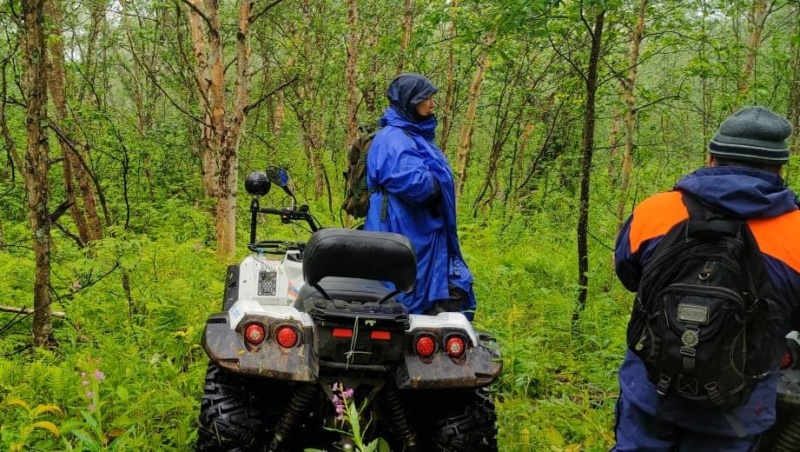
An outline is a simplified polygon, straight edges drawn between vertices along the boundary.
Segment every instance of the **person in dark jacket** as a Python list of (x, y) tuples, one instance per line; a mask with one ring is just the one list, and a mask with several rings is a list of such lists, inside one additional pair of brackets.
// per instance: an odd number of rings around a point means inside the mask
[[(745, 107), (726, 119), (708, 145), (708, 165), (680, 179), (671, 191), (657, 194), (638, 204), (618, 235), (615, 253), (616, 272), (623, 285), (630, 291), (637, 291), (644, 266), (663, 237), (674, 225), (688, 218), (688, 212), (682, 201), (681, 191), (693, 195), (706, 206), (734, 217), (745, 219), (759, 247), (777, 298), (775, 302), (779, 312), (790, 312), (775, 325), (781, 338), (798, 326), (796, 303), (800, 302), (800, 217), (796, 194), (785, 185), (781, 175), (782, 166), (790, 159), (786, 140), (792, 132), (791, 123), (764, 107)], [(616, 411), (616, 443), (614, 451), (646, 450), (650, 451), (697, 450), (753, 451), (761, 434), (775, 422), (777, 366), (766, 379), (760, 380), (746, 403), (728, 410), (699, 405), (670, 392), (659, 399), (654, 384), (649, 381), (643, 361), (628, 349), (618, 375), (620, 390)]]
[(434, 142), (437, 120), (433, 112), (435, 105), (433, 96), (438, 90), (430, 80), (418, 74), (400, 74), (390, 84), (386, 93), (390, 104), (380, 121), (381, 130), (376, 134), (367, 157), (367, 185), (371, 192), (364, 230), (397, 232), (408, 237), (413, 246), (417, 261), (417, 280), (413, 293), (398, 296), (412, 314), (435, 314), (445, 311), (461, 311), (472, 321), (476, 305), (472, 276), (463, 258), (457, 235), (455, 197), (453, 175), (446, 157)]

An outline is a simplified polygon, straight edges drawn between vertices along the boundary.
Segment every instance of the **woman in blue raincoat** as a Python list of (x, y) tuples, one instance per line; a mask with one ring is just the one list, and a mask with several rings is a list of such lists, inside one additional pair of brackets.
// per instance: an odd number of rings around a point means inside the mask
[(433, 112), (435, 103), (432, 97), (438, 90), (427, 78), (417, 74), (401, 74), (390, 83), (387, 94), (390, 104), (380, 121), (381, 129), (374, 138), (367, 159), (367, 184), (371, 192), (369, 207), (365, 223), (365, 230), (396, 232), (407, 236), (413, 245), (417, 260), (417, 278), (414, 292), (397, 297), (413, 314), (434, 314), (445, 311), (461, 311), (472, 321), (476, 305), (472, 276), (462, 256), (457, 235), (455, 197), (453, 175), (446, 157), (434, 142), (435, 132), (438, 122)]

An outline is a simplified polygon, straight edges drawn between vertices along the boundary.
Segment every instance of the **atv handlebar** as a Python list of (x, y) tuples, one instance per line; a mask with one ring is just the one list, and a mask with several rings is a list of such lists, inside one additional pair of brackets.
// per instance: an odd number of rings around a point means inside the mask
[(280, 216), (282, 223), (287, 224), (293, 221), (306, 221), (312, 232), (317, 231), (320, 227), (313, 216), (312, 216), (308, 210), (308, 206), (302, 205), (299, 209), (285, 208), (281, 209), (267, 208), (261, 208), (257, 211), (261, 213)]
[(251, 202), (250, 210), (251, 212), (250, 237), (249, 246), (256, 245), (256, 234), (257, 214), (260, 213), (279, 216), (283, 224), (289, 224), (295, 221), (305, 221), (309, 226), (312, 233), (320, 229), (320, 225), (313, 215), (311, 214), (307, 205), (303, 205), (298, 208), (296, 207), (279, 209), (271, 208), (261, 208), (258, 200), (255, 196)]

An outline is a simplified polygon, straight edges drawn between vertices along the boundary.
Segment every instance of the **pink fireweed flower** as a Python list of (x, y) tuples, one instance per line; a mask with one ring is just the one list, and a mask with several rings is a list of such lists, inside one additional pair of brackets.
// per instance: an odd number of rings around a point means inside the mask
[(94, 377), (95, 379), (100, 381), (105, 379), (105, 375), (100, 370), (96, 369), (95, 369), (94, 373)]
[(93, 398), (94, 394), (92, 391), (88, 391), (86, 394), (86, 397), (89, 399)]
[(93, 404), (89, 404), (91, 405), (88, 405), (87, 410), (91, 412), (95, 410), (95, 406)]
[(344, 387), (341, 383), (334, 383), (332, 386), (332, 390), (333, 394), (332, 401), (335, 411), (337, 420), (343, 420), (345, 417), (346, 407), (346, 403), (348, 399), (352, 398), (354, 392), (352, 388), (346, 389)]
[(89, 381), (85, 380), (83, 380), (82, 383), (83, 386), (87, 386), (89, 385)]

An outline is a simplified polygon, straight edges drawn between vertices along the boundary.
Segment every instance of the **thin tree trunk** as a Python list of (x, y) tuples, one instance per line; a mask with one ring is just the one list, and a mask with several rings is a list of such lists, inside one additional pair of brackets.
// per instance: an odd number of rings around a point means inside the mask
[(251, 51), (249, 41), (253, 2), (245, 0), (240, 2), (238, 21), (238, 30), (236, 44), (236, 75), (233, 108), (231, 120), (225, 131), (226, 137), (222, 144), (220, 159), (220, 179), (219, 184), (220, 192), (217, 202), (217, 232), (218, 254), (225, 258), (232, 258), (235, 250), (236, 196), (238, 181), (238, 153), (242, 132), (248, 109), (250, 86), (250, 77), (249, 64)]
[(23, 61), (23, 89), (27, 103), (26, 120), (27, 143), (25, 158), (25, 181), (35, 260), (34, 289), (34, 309), (32, 333), (33, 343), (36, 347), (45, 345), (49, 342), (52, 332), (52, 316), (50, 292), (50, 261), (51, 235), (48, 211), (49, 191), (48, 175), (49, 163), (49, 151), (45, 125), (47, 121), (47, 74), (44, 6), (45, 0), (30, 0), (22, 2), (23, 22), (23, 37), (22, 41)]
[(455, 76), (455, 46), (454, 42), (457, 34), (456, 18), (457, 8), (457, 0), (452, 0), (449, 7), (450, 17), (450, 21), (447, 33), (447, 50), (448, 60), (446, 74), (445, 103), (442, 107), (442, 125), (439, 143), (443, 152), (447, 155), (447, 147), (453, 123), (455, 84), (454, 80)]
[(410, 43), (413, 27), (413, 16), (414, 0), (405, 0), (403, 19), (403, 25), (399, 51), (399, 56), (396, 70), (398, 75), (403, 72), (408, 55), (408, 48)]
[(11, 61), (11, 57), (9, 56), (0, 60), (0, 135), (2, 135), (4, 144), (4, 149), (8, 155), (10, 155), (11, 164), (9, 169), (12, 173), (12, 181), (15, 170), (22, 171), (24, 163), (22, 158), (19, 153), (7, 122), (7, 104), (9, 99), (8, 94), (8, 86), (7, 71), (8, 65)]
[(616, 213), (617, 217), (616, 231), (620, 230), (624, 221), (632, 168), (632, 157), (634, 150), (634, 142), (633, 137), (636, 119), (636, 100), (634, 92), (638, 74), (639, 54), (640, 45), (644, 35), (645, 19), (647, 4), (647, 0), (641, 0), (636, 22), (631, 40), (629, 60), (630, 66), (629, 72), (624, 84), (624, 93), (626, 108), (625, 119), (624, 151), (621, 171)]
[(760, 46), (765, 22), (770, 10), (769, 0), (753, 0), (751, 13), (749, 19), (751, 30), (748, 40), (747, 53), (741, 78), (739, 82), (738, 93), (739, 104), (742, 104), (747, 98), (751, 82), (754, 78), (757, 56)]
[(460, 134), (459, 144), (457, 149), (455, 171), (457, 175), (455, 191), (458, 198), (463, 192), (463, 187), (467, 179), (467, 171), (472, 145), (472, 139), (474, 128), (474, 124), (484, 75), (489, 63), (488, 49), (495, 42), (494, 33), (490, 33), (485, 40), (483, 49), (478, 57), (476, 71), (471, 82), (469, 90), (469, 99), (466, 116)]
[(787, 118), (793, 126), (792, 134), (789, 141), (791, 153), (795, 156), (798, 152), (798, 136), (800, 136), (800, 4), (795, 4), (792, 8), (794, 12), (789, 15), (795, 18), (794, 31), (794, 39), (790, 39), (791, 45), (791, 82), (788, 103), (788, 111)]
[[(302, 139), (305, 152), (310, 164), (314, 177), (314, 197), (322, 197), (324, 189), (324, 174), (322, 149), (324, 128), (322, 114), (325, 110), (324, 98), (319, 98), (318, 104), (315, 104), (317, 93), (315, 68), (313, 64), (305, 64), (306, 71), (304, 82), (301, 86), (299, 104), (297, 113), (303, 133)], [(313, 16), (317, 13), (312, 7), (316, 3), (311, 0), (302, 1), (303, 19), (305, 33), (297, 38), (302, 41), (303, 50), (302, 55), (310, 56), (316, 43), (312, 41)]]
[[(378, 54), (373, 50), (370, 54), (368, 69), (366, 76), (367, 83), (362, 90), (362, 94), (368, 116), (371, 122), (377, 115), (377, 109), (376, 104), (378, 87), (377, 84), (379, 69)], [(376, 14), (371, 24), (365, 32), (367, 33), (365, 40), (368, 49), (375, 49), (379, 39), (378, 33), (380, 21)]]
[(249, 69), (250, 51), (249, 39), (253, 17), (253, 0), (240, 0), (236, 38), (236, 76), (234, 83), (232, 108), (228, 108), (225, 96), (225, 73), (224, 55), (220, 24), (219, 3), (215, 1), (183, 0), (188, 4), (190, 29), (192, 33), (192, 42), (196, 60), (195, 81), (200, 93), (201, 105), (204, 111), (202, 130), (204, 184), (207, 194), (211, 193), (215, 202), (215, 225), (217, 245), (217, 255), (220, 260), (228, 260), (233, 257), (235, 248), (236, 188), (238, 184), (238, 150), (245, 121), (249, 108), (250, 73)]
[(608, 175), (611, 187), (616, 187), (617, 183), (617, 172), (616, 161), (618, 156), (620, 124), (621, 122), (621, 115), (618, 107), (615, 106), (613, 114), (612, 125), (609, 135), (609, 158)]
[[(214, 98), (210, 97), (212, 86), (214, 82), (212, 68), (209, 60), (210, 48), (213, 42), (219, 45), (219, 29), (216, 30), (217, 39), (212, 41), (211, 36), (215, 33), (210, 30), (207, 35), (203, 22), (202, 16), (189, 8), (189, 22), (195, 59), (195, 82), (200, 95), (201, 106), (204, 112), (204, 122), (201, 133), (201, 155), (202, 177), (205, 196), (211, 199), (217, 198), (219, 170), (217, 157), (219, 146), (214, 137), (216, 129), (212, 119), (212, 112), (215, 107)], [(219, 26), (218, 18), (212, 10), (212, 19), (208, 22), (209, 27)], [(187, 0), (196, 8), (203, 10), (202, 0)]]
[(592, 41), (587, 72), (585, 76), (586, 92), (586, 99), (582, 140), (582, 158), (579, 217), (577, 230), (578, 248), (578, 254), (579, 288), (577, 309), (573, 313), (573, 328), (577, 325), (581, 312), (585, 309), (588, 293), (588, 273), (589, 269), (588, 248), (588, 231), (589, 217), (590, 183), (594, 146), (596, 95), (598, 84), (598, 66), (605, 12), (603, 9), (596, 15), (594, 24), (591, 34)]
[(345, 82), (348, 94), (347, 105), (346, 143), (352, 143), (356, 136), (358, 131), (357, 111), (358, 107), (358, 90), (357, 81), (358, 59), (358, 43), (359, 39), (358, 28), (358, 0), (347, 0), (348, 9), (347, 16), (348, 28), (348, 32), (346, 49), (347, 53), (347, 58), (345, 70)]
[[(57, 124), (61, 132), (58, 136), (60, 146), (65, 157), (64, 164), (64, 178), (67, 200), (71, 203), (70, 212), (78, 230), (78, 234), (83, 244), (103, 238), (103, 227), (97, 208), (96, 196), (92, 184), (92, 178), (88, 173), (88, 168), (81, 163), (86, 159), (79, 156), (79, 151), (71, 137), (76, 135), (72, 128), (66, 125), (68, 121), (68, 110), (66, 97), (67, 85), (67, 79), (64, 64), (64, 52), (63, 39), (60, 28), (62, 15), (61, 2), (57, 0), (51, 0), (46, 3), (46, 12), (53, 25), (49, 41), (50, 62), (49, 87), (53, 102)], [(80, 205), (77, 201), (75, 186), (76, 182), (80, 199)]]

